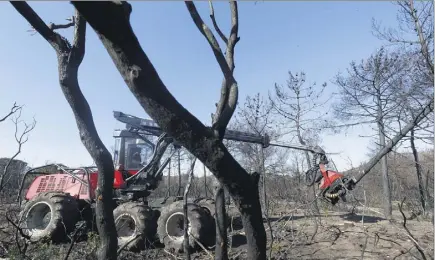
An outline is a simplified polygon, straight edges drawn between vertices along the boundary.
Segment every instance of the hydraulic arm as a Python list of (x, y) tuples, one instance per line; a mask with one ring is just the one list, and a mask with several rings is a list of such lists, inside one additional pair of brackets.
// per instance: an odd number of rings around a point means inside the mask
[[(268, 135), (259, 135), (238, 131), (230, 130), (226, 130), (224, 139), (250, 143), (261, 144), (263, 148), (271, 146), (307, 151), (313, 154), (312, 167), (306, 173), (306, 181), (308, 186), (312, 186), (315, 182), (319, 184), (320, 191), (319, 196), (333, 204), (336, 204), (340, 198), (345, 201), (345, 196), (348, 190), (352, 190), (356, 183), (356, 179), (344, 177), (344, 175), (334, 171), (326, 169), (325, 165), (329, 164), (325, 151), (318, 146), (310, 146), (289, 144), (277, 143), (271, 143)], [(146, 179), (152, 180), (159, 176), (162, 172), (167, 163), (166, 161), (160, 166), (158, 171), (151, 174), (147, 173), (157, 161), (159, 161), (167, 147), (171, 142), (176, 148), (178, 147), (173, 141), (171, 137), (169, 141), (164, 142), (168, 137), (157, 124), (153, 120), (140, 118), (117, 111), (114, 111), (114, 117), (119, 121), (126, 124), (126, 128), (130, 131), (142, 135), (147, 135), (160, 136), (154, 153), (153, 158), (149, 164), (139, 171), (145, 173)], [(137, 176), (131, 177), (131, 180), (137, 178)]]
[[(114, 117), (119, 121), (126, 124), (126, 128), (134, 130), (139, 132), (145, 132), (152, 135), (156, 136), (160, 136), (163, 132), (161, 128), (153, 120), (140, 118), (117, 111), (114, 111)], [(223, 139), (245, 142), (260, 144), (264, 147), (269, 146), (269, 138), (267, 135), (263, 136), (244, 132), (231, 130), (227, 130)]]

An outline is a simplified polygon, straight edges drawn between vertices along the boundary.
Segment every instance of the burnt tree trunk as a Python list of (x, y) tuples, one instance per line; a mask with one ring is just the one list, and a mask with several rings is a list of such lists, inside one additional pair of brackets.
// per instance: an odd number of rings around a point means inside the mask
[(79, 131), (81, 140), (91, 156), (94, 160), (99, 171), (97, 188), (95, 192), (96, 200), (96, 205), (95, 209), (96, 215), (96, 223), (100, 238), (100, 247), (98, 251), (98, 259), (102, 260), (111, 259), (117, 259), (117, 235), (113, 215), (112, 199), (113, 189), (113, 179), (114, 167), (110, 153), (106, 148), (100, 139), (96, 130), (89, 105), (82, 93), (79, 86), (76, 69), (65, 64), (69, 58), (64, 56), (59, 58), (59, 68), (61, 72), (59, 79), (62, 90), (73, 111)]
[(415, 146), (415, 132), (413, 128), (410, 132), (410, 142), (413, 155), (414, 159), (415, 167), (418, 181), (418, 185), (420, 196), (420, 200), (422, 208), (425, 213), (426, 210), (426, 204), (425, 191), (423, 183), (422, 170), (419, 159), (418, 152)]
[(78, 2), (72, 2), (96, 32), (104, 45), (129, 88), (149, 116), (157, 122), (161, 128), (201, 161), (228, 190), (232, 196), (241, 214), (248, 243), (248, 259), (266, 259), (266, 235), (263, 223), (258, 187), (259, 174), (248, 174), (232, 156), (219, 138), (215, 136), (214, 131), (205, 126), (176, 100), (164, 85), (154, 67), (141, 47), (139, 42), (132, 29), (129, 19), (132, 6), (125, 2)]
[(205, 193), (204, 197), (207, 198), (207, 180), (206, 167), (207, 166), (203, 165), (203, 169), (204, 185), (204, 193), (205, 191), (204, 195)]
[(75, 15), (75, 24), (74, 41), (72, 45), (63, 37), (56, 33), (44, 23), (40, 17), (36, 14), (26, 2), (10, 2), (15, 8), (52, 46), (56, 52), (58, 60), (58, 65), (59, 83), (63, 93), (73, 112), (79, 132), (80, 138), (83, 144), (95, 162), (99, 172), (98, 177), (98, 185), (96, 191), (96, 216), (97, 226), (100, 237), (100, 247), (98, 250), (98, 259), (103, 260), (117, 259), (117, 238), (116, 229), (113, 216), (112, 197), (114, 167), (110, 152), (106, 148), (99, 137), (93, 119), (90, 107), (80, 88), (78, 81), (78, 69), (84, 57), (85, 49), (86, 20), (77, 11)]
[(222, 218), (218, 216), (225, 216), (225, 196), (221, 194), (224, 193), (224, 189), (221, 184), (216, 192), (215, 201), (216, 216), (215, 220), (216, 228), (216, 243), (215, 254), (215, 259), (222, 260), (228, 260), (228, 248), (227, 239), (227, 218), (225, 217)]
[(182, 181), (181, 172), (181, 156), (180, 149), (178, 149), (177, 154), (178, 170), (178, 185), (177, 196), (181, 196)]
[(171, 161), (173, 160), (169, 159), (168, 166), (168, 184), (167, 184), (168, 186), (167, 197), (170, 197), (171, 195), (171, 169), (172, 165), (171, 167)]
[[(384, 156), (380, 159), (381, 163), (382, 180), (383, 190), (383, 198), (384, 214), (387, 219), (391, 218), (392, 214), (392, 206), (390, 184), (388, 170), (387, 160), (387, 156)], [(376, 95), (377, 116), (376, 120), (378, 129), (379, 142), (380, 150), (384, 149), (386, 146), (386, 137), (384, 119), (383, 107), (381, 99), (382, 95), (376, 81), (375, 81), (374, 85), (377, 92)]]

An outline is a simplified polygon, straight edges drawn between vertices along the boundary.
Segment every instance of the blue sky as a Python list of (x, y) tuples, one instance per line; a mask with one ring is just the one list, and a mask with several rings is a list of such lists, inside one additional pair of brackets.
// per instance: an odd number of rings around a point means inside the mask
[[(258, 92), (265, 94), (272, 88), (275, 82), (284, 83), (287, 77), (287, 71), (306, 71), (309, 82), (329, 82), (337, 72), (344, 71), (351, 61), (366, 58), (382, 44), (371, 34), (371, 21), (373, 17), (380, 20), (387, 26), (396, 26), (396, 8), (392, 3), (374, 1), (368, 2), (315, 2), (239, 2), (240, 33), (241, 39), (236, 48), (236, 68), (235, 73), (240, 89), (240, 102), (247, 95), (253, 95)], [(0, 30), (3, 36), (0, 40), (0, 94), (0, 115), (6, 112), (14, 101), (24, 105), (23, 119), (30, 120), (34, 115), (38, 123), (19, 157), (34, 165), (43, 164), (46, 160), (60, 162), (71, 166), (92, 164), (92, 160), (80, 141), (74, 118), (58, 84), (56, 53), (41, 36), (29, 33), (30, 26), (12, 7), (9, 2), (1, 2), (0, 7)], [(204, 123), (210, 124), (210, 115), (215, 109), (214, 103), (218, 100), (222, 75), (208, 44), (193, 23), (183, 2), (133, 2), (132, 25), (144, 49), (172, 94), (188, 109)], [(114, 109), (135, 115), (147, 117), (143, 110), (128, 89), (106, 51), (92, 29), (88, 26), (85, 58), (79, 72), (79, 79), (82, 90), (91, 106), (95, 122), (101, 138), (108, 148), (114, 144), (112, 134), (114, 129), (123, 127), (111, 116)], [(350, 133), (324, 136), (322, 145), (329, 151), (343, 153), (333, 157), (339, 168), (347, 168), (347, 162), (343, 158), (349, 156), (354, 164), (360, 163), (365, 157), (368, 140), (357, 137), (358, 131)], [(74, 13), (70, 2), (29, 2), (45, 22), (62, 22)], [(13, 155), (16, 146), (12, 138), (14, 129), (11, 122), (0, 124), (0, 157)], [(229, 31), (229, 8), (227, 2), (215, 2), (215, 12), (223, 31)], [(197, 2), (197, 7), (204, 20), (211, 26), (207, 2)], [(73, 30), (62, 30), (62, 34), (70, 38)], [(329, 84), (330, 92), (335, 87)]]

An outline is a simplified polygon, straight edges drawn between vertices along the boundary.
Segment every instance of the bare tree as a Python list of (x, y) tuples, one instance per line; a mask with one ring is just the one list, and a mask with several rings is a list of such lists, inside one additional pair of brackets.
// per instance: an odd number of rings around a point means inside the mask
[[(200, 15), (198, 14), (193, 2), (189, 1), (185, 2), (192, 19), (199, 30), (205, 37), (212, 49), (224, 75), (221, 88), (221, 95), (220, 100), (216, 105), (216, 111), (212, 116), (212, 126), (215, 136), (222, 141), (227, 127), (236, 108), (238, 97), (238, 86), (233, 74), (235, 67), (234, 57), (235, 51), (235, 47), (240, 38), (238, 36), (238, 6), (236, 1), (230, 1), (231, 19), (231, 29), (229, 37), (226, 37), (217, 23), (215, 16), (213, 5), (211, 0), (209, 0), (210, 17), (212, 21), (214, 28), (226, 46), (225, 57), (221, 51), (220, 46), (216, 38), (211, 31), (205, 24)], [(219, 232), (216, 233), (216, 239), (215, 259), (228, 259), (227, 244), (226, 214), (225, 207), (220, 205), (225, 201), (224, 183), (220, 181), (220, 184), (215, 194), (216, 204), (216, 227)]]
[[(93, 119), (90, 107), (80, 88), (78, 81), (78, 70), (85, 54), (86, 20), (77, 10), (71, 22), (66, 25), (58, 25), (54, 24), (46, 25), (43, 21), (26, 2), (10, 2), (14, 7), (31, 25), (54, 49), (57, 55), (58, 61), (60, 87), (74, 114), (79, 132), (80, 138), (82, 142), (95, 162), (99, 171), (98, 178), (98, 186), (96, 190), (96, 222), (100, 237), (100, 248), (98, 254), (99, 259), (117, 259), (117, 236), (113, 215), (112, 200), (114, 167), (110, 152), (104, 145), (98, 135)], [(74, 35), (72, 45), (67, 39), (53, 30), (74, 26)]]
[(397, 17), (398, 21), (398, 28), (383, 28), (379, 22), (374, 19), (372, 25), (374, 35), (378, 38), (387, 41), (392, 45), (406, 50), (413, 53), (415, 55), (419, 56), (419, 61), (418, 65), (424, 74), (420, 79), (425, 79), (433, 84), (434, 72), (434, 66), (433, 62), (434, 52), (434, 28), (433, 17), (434, 7), (432, 1), (422, 1), (414, 2), (414, 0), (405, 0), (393, 3), (399, 7), (399, 12)]
[[(25, 162), (15, 159), (22, 151), (22, 147), (28, 140), (29, 133), (33, 130), (36, 125), (35, 119), (33, 119), (33, 122), (29, 124), (20, 119), (22, 111), (23, 106), (17, 105), (16, 101), (7, 114), (0, 118), (0, 123), (4, 121), (10, 117), (15, 127), (15, 131), (14, 136), (17, 146), (16, 152), (9, 158), (4, 158), (0, 159), (1, 160), (0, 191), (2, 191), (8, 183), (12, 180), (16, 180), (13, 186), (15, 189), (19, 181), (21, 172), (25, 168), (27, 164)], [(24, 125), (24, 129), (20, 131), (20, 124)]]
[(22, 106), (17, 105), (17, 103), (15, 102), (8, 113), (4, 116), (1, 119), (0, 117), (0, 122), (2, 122), (9, 118), (11, 116), (16, 113), (22, 109)]
[[(321, 121), (328, 113), (326, 109), (319, 110), (328, 102), (330, 97), (324, 98), (324, 91), (326, 87), (326, 82), (319, 86), (315, 83), (311, 84), (306, 84), (306, 74), (302, 72), (294, 74), (288, 71), (289, 77), (285, 87), (275, 84), (274, 92), (268, 95), (271, 101), (275, 112), (284, 118), (288, 130), (288, 134), (294, 134), (301, 145), (314, 144), (319, 143), (319, 136), (320, 132), (319, 127)], [(307, 166), (311, 169), (311, 160), (308, 152), (304, 152)], [(317, 201), (314, 202), (314, 210), (318, 215), (319, 211)], [(315, 187), (313, 184), (312, 190), (315, 197)]]
[[(382, 48), (367, 59), (359, 64), (352, 62), (348, 71), (348, 75), (345, 77), (339, 74), (335, 80), (336, 85), (340, 87), (340, 101), (334, 105), (334, 111), (338, 118), (349, 122), (371, 123), (378, 135), (378, 146), (380, 151), (386, 147), (386, 140), (388, 137), (387, 126), (394, 117), (398, 107), (397, 103), (393, 102), (397, 84), (401, 81), (401, 73), (406, 67), (406, 63), (400, 58), (397, 53), (389, 54)], [(382, 157), (381, 162), (382, 179), (384, 195), (384, 212), (386, 217), (390, 217), (392, 212), (391, 197), (387, 164), (387, 157)]]
[[(428, 98), (434, 98), (429, 94), (433, 93), (434, 71), (434, 66), (433, 62), (434, 54), (433, 14), (434, 10), (432, 1), (415, 2), (412, 0), (400, 1), (395, 3), (399, 8), (398, 17), (398, 28), (382, 28), (379, 22), (373, 21), (373, 30), (376, 37), (382, 40), (389, 42), (393, 47), (402, 49), (406, 53), (402, 54), (407, 57), (407, 60), (413, 64), (412, 69), (408, 74), (403, 76), (408, 80), (403, 79), (397, 100), (401, 105), (400, 120), (410, 121), (415, 120), (416, 110), (420, 110), (425, 102), (428, 102)], [(415, 144), (415, 139), (426, 140), (433, 141), (433, 112), (426, 118), (415, 128), (411, 129), (409, 140), (413, 154), (420, 196), (421, 205), (424, 211), (426, 208), (426, 200), (423, 185), (422, 171), (419, 158), (418, 151)], [(428, 134), (422, 138), (417, 136), (418, 131)]]
[[(253, 96), (248, 95), (245, 99), (243, 106), (239, 107), (230, 128), (241, 131), (259, 135), (263, 135), (267, 134), (271, 140), (276, 140), (280, 137), (280, 133), (276, 129), (277, 120), (273, 116), (271, 102), (267, 99), (265, 99), (258, 93)], [(232, 142), (234, 155), (240, 155), (240, 160), (245, 169), (251, 172), (261, 172), (263, 163), (266, 164), (266, 172), (271, 172), (271, 169), (276, 167), (283, 162), (283, 150), (274, 147), (270, 147), (264, 151), (264, 163), (262, 159), (261, 153), (263, 149), (260, 145), (248, 143)]]
[[(250, 169), (251, 172), (258, 172), (262, 173), (263, 212), (268, 224), (270, 233), (269, 258), (272, 252), (273, 236), (269, 215), (269, 197), (267, 193), (267, 182), (272, 172), (271, 170), (276, 168), (280, 165), (285, 164), (285, 155), (287, 151), (279, 149), (275, 147), (270, 147), (267, 149), (257, 144), (242, 143), (234, 144), (245, 165), (245, 169)], [(235, 118), (234, 128), (240, 130), (260, 135), (269, 135), (271, 139), (277, 139), (280, 135), (274, 128), (275, 121), (271, 112), (272, 108), (271, 102), (267, 99), (265, 99), (258, 93), (253, 96), (246, 96), (243, 107), (240, 107)]]
[[(2, 175), (0, 177), (0, 191), (2, 191), (5, 185), (8, 184), (12, 177), (17, 177), (12, 175), (9, 171), (9, 169), (14, 162), (16, 158), (22, 151), (22, 147), (28, 140), (29, 133), (35, 128), (36, 124), (35, 118), (31, 124), (29, 124), (21, 120), (20, 121), (22, 109), (21, 107), (17, 110), (14, 111), (12, 108), (13, 113), (8, 115), (13, 117), (12, 122), (14, 123), (15, 129), (14, 137), (17, 145), (18, 146), (16, 151), (6, 164), (3, 169)], [(20, 123), (24, 125), (24, 129), (20, 131), (19, 128)], [(17, 175), (22, 172), (16, 172), (13, 174)]]
[(319, 126), (321, 121), (323, 121), (328, 112), (324, 107), (329, 101), (331, 97), (324, 97), (324, 91), (326, 87), (326, 82), (319, 86), (315, 83), (311, 84), (306, 83), (306, 75), (304, 72), (296, 73), (294, 76), (292, 72), (288, 72), (289, 76), (285, 86), (275, 84), (274, 91), (269, 96), (273, 107), (273, 111), (277, 113), (284, 118), (287, 131), (286, 134), (291, 134), (295, 136), (300, 144), (304, 145), (316, 143), (319, 141)]
[(129, 88), (147, 113), (159, 124), (161, 128), (200, 160), (228, 190), (241, 214), (247, 238), (249, 259), (266, 259), (266, 235), (262, 220), (261, 207), (258, 190), (259, 174), (250, 175), (246, 172), (227, 150), (222, 141), (225, 130), (237, 104), (238, 90), (237, 83), (233, 76), (234, 63), (233, 59), (235, 43), (239, 40), (237, 34), (238, 29), (237, 2), (230, 2), (232, 17), (232, 28), (228, 43), (225, 57), (209, 27), (205, 25), (192, 2), (185, 2), (193, 20), (210, 45), (226, 80), (222, 88), (221, 100), (218, 104), (218, 111), (214, 116), (214, 123), (211, 129), (206, 127), (174, 98), (160, 78), (151, 62), (143, 50), (130, 24), (131, 5), (125, 2), (77, 2), (73, 2), (73, 4), (97, 33)]
[[(429, 97), (433, 97), (425, 88), (419, 85), (417, 87), (412, 79), (410, 80), (402, 80), (399, 85), (400, 89), (397, 93), (395, 100), (398, 104), (400, 108), (397, 114), (397, 119), (399, 123), (408, 123), (414, 121), (418, 112), (418, 111), (422, 109), (422, 102), (426, 101), (426, 102), (430, 101)], [(430, 117), (430, 114), (415, 127), (410, 130), (410, 135), (405, 137), (403, 140), (409, 140), (414, 162), (418, 186), (420, 197), (420, 201), (423, 211), (426, 211), (426, 199), (423, 181), (423, 170), (420, 163), (419, 154), (415, 141), (417, 138), (421, 140), (421, 135), (419, 138), (416, 133), (420, 130), (420, 131), (432, 128), (433, 130), (433, 122), (431, 123), (429, 119), (434, 116), (432, 112)], [(407, 76), (413, 76), (412, 72), (407, 75), (402, 76), (405, 78), (410, 78)], [(404, 86), (407, 82), (411, 86)], [(433, 87), (431, 92), (433, 93)], [(433, 141), (433, 134), (432, 139)]]

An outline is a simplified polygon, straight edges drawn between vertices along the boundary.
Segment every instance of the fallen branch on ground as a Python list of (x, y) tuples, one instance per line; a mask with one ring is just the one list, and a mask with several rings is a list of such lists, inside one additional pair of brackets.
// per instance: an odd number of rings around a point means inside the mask
[(398, 205), (400, 213), (402, 214), (403, 219), (403, 223), (402, 225), (405, 230), (413, 243), (424, 260), (427, 260), (424, 250), (419, 244), (416, 239), (410, 231), (406, 225), (407, 219), (403, 211), (403, 203), (405, 202), (406, 198), (406, 196)]

